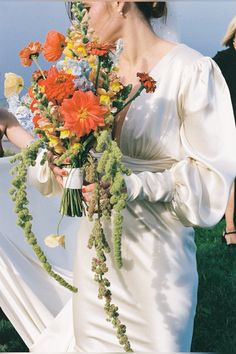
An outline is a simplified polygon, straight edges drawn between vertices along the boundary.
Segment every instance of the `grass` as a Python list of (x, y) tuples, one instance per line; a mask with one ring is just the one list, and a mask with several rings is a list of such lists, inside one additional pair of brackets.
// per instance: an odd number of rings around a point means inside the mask
[(213, 230), (206, 230), (198, 229), (196, 241), (198, 248), (197, 258), (198, 262), (199, 276), (198, 306), (195, 321), (195, 327), (192, 347), (192, 351), (205, 352), (235, 352), (236, 344), (236, 307), (235, 303), (236, 293), (236, 248), (228, 247), (220, 242), (220, 237), (225, 224), (222, 220)]
[(1, 310), (0, 315), (0, 352), (24, 352), (28, 351), (28, 349), (11, 324), (5, 316)]
[[(220, 239), (224, 225), (224, 221), (221, 221), (216, 227), (211, 230), (196, 229), (196, 241), (198, 249), (197, 256), (199, 275), (199, 282), (198, 303), (192, 347), (192, 352), (235, 352), (236, 344), (236, 326), (235, 322), (236, 316), (236, 308), (235, 304), (236, 292), (236, 248), (230, 248), (221, 244)], [(28, 350), (9, 322), (0, 315), (0, 352), (24, 352)]]

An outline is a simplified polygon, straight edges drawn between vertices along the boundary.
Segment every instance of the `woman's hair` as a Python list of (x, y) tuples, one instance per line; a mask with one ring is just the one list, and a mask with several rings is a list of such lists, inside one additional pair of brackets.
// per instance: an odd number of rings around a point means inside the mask
[(137, 7), (143, 15), (148, 22), (149, 22), (151, 18), (157, 18), (166, 17), (167, 15), (167, 5), (165, 1), (159, 1), (157, 2), (135, 2), (135, 3)]
[[(157, 2), (135, 2), (136, 5), (147, 21), (149, 22), (151, 18), (157, 18), (166, 17), (167, 15), (167, 6), (165, 1), (159, 1)], [(71, 11), (72, 6), (73, 2), (68, 2), (66, 6), (68, 15), (71, 21), (73, 19), (73, 15)]]
[(222, 45), (228, 47), (233, 47), (233, 43), (236, 32), (236, 15), (231, 21), (229, 25), (222, 41)]

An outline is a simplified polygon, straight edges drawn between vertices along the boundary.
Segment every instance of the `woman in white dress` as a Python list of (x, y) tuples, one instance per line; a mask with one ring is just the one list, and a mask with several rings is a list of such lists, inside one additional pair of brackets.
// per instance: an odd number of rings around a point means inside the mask
[[(124, 213), (122, 248), (124, 264), (122, 270), (115, 269), (112, 254), (107, 260), (114, 303), (119, 306), (119, 311), (122, 322), (127, 326), (127, 333), (134, 351), (147, 352), (190, 352), (194, 318), (196, 308), (198, 279), (195, 254), (196, 250), (193, 226), (209, 227), (217, 223), (224, 213), (228, 198), (230, 186), (236, 174), (236, 134), (232, 107), (228, 89), (219, 69), (213, 61), (183, 44), (178, 44), (166, 41), (155, 35), (148, 21), (152, 15), (164, 10), (152, 3), (86, 1), (85, 4), (89, 10), (90, 24), (102, 41), (115, 41), (122, 37), (124, 44), (124, 49), (121, 55), (119, 65), (120, 74), (124, 83), (132, 83), (135, 91), (138, 84), (136, 72), (148, 72), (158, 82), (155, 94), (148, 95), (144, 92), (125, 110), (117, 117), (114, 132), (114, 136), (122, 150), (124, 163), (131, 168), (133, 173), (125, 179), (129, 199)], [(74, 273), (74, 282), (79, 290), (73, 300), (73, 311), (76, 351), (83, 352), (118, 352), (122, 351), (111, 324), (105, 320), (102, 301), (96, 298), (97, 287), (90, 269), (93, 252), (87, 248), (88, 236), (93, 224), (82, 217), (78, 234)], [(35, 177), (35, 183), (42, 192), (51, 193), (57, 183), (61, 183), (62, 171), (51, 164), (56, 179), (48, 181), (51, 189), (45, 184), (40, 186), (40, 180)], [(93, 185), (84, 187), (84, 197), (89, 201)], [(107, 224), (108, 242), (110, 232)]]
[[(206, 227), (216, 224), (224, 213), (228, 198), (230, 186), (236, 174), (235, 152), (236, 146), (236, 135), (232, 108), (228, 89), (217, 65), (210, 59), (184, 45), (165, 41), (154, 34), (148, 21), (152, 15), (158, 16), (166, 10), (161, 2), (157, 8), (153, 3), (87, 1), (85, 5), (89, 8), (90, 23), (101, 40), (117, 41), (121, 37), (125, 46), (120, 58), (120, 74), (124, 83), (132, 83), (135, 91), (138, 84), (136, 77), (137, 72), (147, 71), (157, 82), (157, 91), (152, 95), (144, 93), (117, 117), (114, 135), (124, 155), (124, 163), (132, 169), (132, 175), (125, 178), (129, 199), (124, 214), (122, 242), (123, 268), (119, 271), (115, 269), (112, 254), (107, 261), (109, 268), (108, 277), (111, 281), (111, 288), (114, 303), (118, 305), (121, 320), (127, 327), (127, 334), (134, 351), (147, 352), (173, 352), (190, 351), (194, 317), (196, 307), (198, 279), (196, 265), (194, 234), (193, 226), (198, 225)], [(80, 291), (73, 298), (73, 314), (62, 290), (61, 302), (68, 305), (60, 307), (54, 300), (57, 309), (52, 309), (53, 294), (60, 294), (60, 290), (55, 286), (54, 291), (48, 292), (48, 305), (44, 297), (39, 297), (43, 304), (37, 312), (39, 318), (30, 310), (40, 333), (30, 351), (121, 352), (122, 348), (110, 323), (106, 321), (102, 301), (97, 298), (97, 285), (90, 270), (93, 252), (87, 248), (88, 236), (93, 224), (85, 218), (81, 218), (78, 232), (74, 271), (74, 282)], [(62, 171), (51, 164), (55, 177), (46, 164), (43, 168), (39, 164), (29, 172), (31, 180), (44, 195), (53, 195), (60, 190)], [(89, 201), (92, 185), (85, 187), (84, 197)], [(45, 306), (55, 317), (54, 321), (46, 312)], [(106, 233), (109, 241), (109, 225), (106, 225)], [(49, 290), (53, 286), (50, 279)], [(31, 299), (34, 304), (33, 294)]]

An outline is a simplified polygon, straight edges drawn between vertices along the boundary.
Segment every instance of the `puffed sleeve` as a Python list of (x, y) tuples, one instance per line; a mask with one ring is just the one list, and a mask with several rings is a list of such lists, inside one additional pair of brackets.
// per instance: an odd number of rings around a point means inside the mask
[(41, 162), (44, 151), (42, 151), (37, 155), (36, 165), (28, 168), (28, 176), (30, 184), (32, 184), (35, 188), (39, 190), (39, 192), (45, 196), (50, 197), (60, 194), (62, 192), (62, 188), (56, 180), (54, 175), (49, 166), (47, 161), (42, 165), (39, 163)]
[(225, 211), (229, 195), (230, 188), (236, 175), (236, 131), (231, 101), (229, 91), (225, 81), (217, 65), (210, 58), (203, 57), (190, 64), (183, 71), (177, 103), (180, 120), (181, 159), (168, 170), (156, 173), (144, 172), (125, 177), (126, 184), (130, 201), (137, 199), (145, 199), (151, 202), (168, 202), (172, 210), (184, 225), (189, 226), (197, 225), (204, 227), (212, 226), (220, 220)]

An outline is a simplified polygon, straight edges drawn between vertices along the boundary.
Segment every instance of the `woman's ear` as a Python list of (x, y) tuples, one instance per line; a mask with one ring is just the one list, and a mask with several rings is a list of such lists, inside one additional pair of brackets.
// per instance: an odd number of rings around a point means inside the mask
[(129, 9), (130, 3), (125, 1), (117, 1), (113, 3), (117, 12), (123, 17), (125, 17)]

